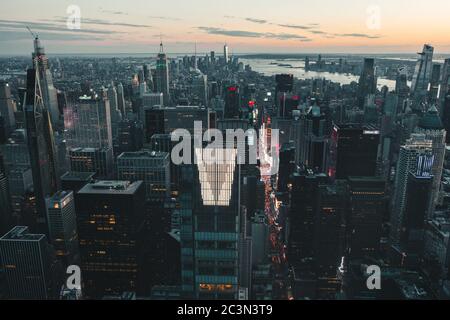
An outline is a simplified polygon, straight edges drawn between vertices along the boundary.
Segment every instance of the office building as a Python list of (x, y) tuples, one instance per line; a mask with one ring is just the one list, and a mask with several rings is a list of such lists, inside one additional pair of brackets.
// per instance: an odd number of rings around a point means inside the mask
[(329, 169), (329, 175), (337, 179), (346, 179), (351, 176), (359, 176), (372, 177), (376, 175), (378, 151), (380, 140), (380, 132), (378, 128), (373, 126), (365, 126), (349, 124), (350, 125), (335, 125), (332, 132), (331, 139), (331, 165)]
[(75, 203), (76, 207), (80, 254), (85, 296), (89, 298), (101, 298), (106, 295), (119, 294), (125, 292), (135, 291), (139, 283), (138, 275), (140, 266), (139, 261), (139, 249), (142, 243), (141, 232), (144, 222), (144, 208), (145, 192), (142, 181), (132, 183), (125, 181), (99, 181), (88, 184), (77, 193)]
[(170, 103), (169, 78), (168, 59), (164, 52), (164, 48), (162, 42), (160, 45), (160, 51), (157, 57), (156, 74), (156, 92), (162, 93), (164, 97), (164, 105), (169, 107)]
[[(46, 213), (45, 198), (52, 195), (58, 191), (60, 182), (59, 179), (59, 172), (57, 163), (56, 150), (53, 134), (52, 125), (48, 108), (44, 103), (42, 96), (39, 74), (39, 70), (35, 69), (29, 69), (27, 73), (27, 90), (24, 104), (25, 108), (26, 122), (27, 140), (30, 156), (30, 161), (34, 185), (34, 193), (36, 197), (36, 203), (38, 215), (37, 222), (44, 233), (48, 232), (45, 222)], [(41, 62), (36, 58), (36, 65)]]
[(163, 201), (170, 196), (171, 189), (170, 166), (170, 154), (165, 152), (147, 151), (142, 151), (138, 152), (126, 152), (121, 154), (117, 159), (117, 174), (119, 180), (132, 181), (143, 181), (145, 187), (147, 200), (158, 201)]
[(39, 300), (56, 299), (62, 284), (62, 277), (61, 270), (54, 262), (52, 250), (48, 244), (46, 236), (42, 234), (33, 234), (29, 232), (28, 227), (21, 226), (17, 226), (0, 238), (0, 261), (6, 277), (8, 289), (8, 298), (12, 299), (27, 300)]
[(61, 191), (46, 199), (47, 211), (47, 217), (49, 232), (49, 240), (55, 249), (56, 257), (61, 261), (64, 266), (74, 265), (79, 263), (78, 236), (76, 226), (76, 218), (74, 194), (72, 191)]
[(113, 152), (111, 148), (76, 148), (69, 150), (69, 155), (70, 169), (72, 172), (87, 173), (85, 172), (94, 173), (96, 178), (101, 179), (106, 179), (111, 178), (114, 168), (113, 156)]

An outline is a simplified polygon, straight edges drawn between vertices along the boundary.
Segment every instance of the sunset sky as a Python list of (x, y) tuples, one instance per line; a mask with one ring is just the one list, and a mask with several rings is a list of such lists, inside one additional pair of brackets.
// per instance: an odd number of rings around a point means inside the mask
[[(439, 53), (450, 53), (450, 0), (281, 0), (161, 0), (11, 0), (2, 0), (0, 14), (0, 54), (28, 54), (32, 48), (31, 37), (24, 26), (28, 25), (42, 38), (48, 53), (146, 53), (157, 52), (160, 34), (169, 53), (193, 52), (195, 42), (199, 52), (221, 49), (224, 43), (228, 43), (233, 53), (248, 53), (252, 52), (267, 53), (301, 53), (306, 52), (341, 53), (406, 53), (419, 51), (424, 43), (431, 43)], [(67, 9), (70, 5), (78, 5), (81, 11), (81, 30), (69, 30), (65, 24), (68, 18)]]

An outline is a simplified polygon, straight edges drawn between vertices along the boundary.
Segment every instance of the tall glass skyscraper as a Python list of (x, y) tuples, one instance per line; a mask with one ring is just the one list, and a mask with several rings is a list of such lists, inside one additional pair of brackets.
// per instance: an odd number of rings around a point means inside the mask
[[(37, 220), (41, 232), (48, 232), (46, 224), (46, 211), (45, 198), (52, 195), (58, 191), (59, 183), (59, 177), (57, 163), (56, 151), (50, 114), (48, 109), (44, 102), (41, 89), (39, 71), (38, 69), (29, 69), (27, 75), (27, 90), (25, 100), (25, 112), (26, 120), (27, 138), (30, 155), (30, 160), (34, 184), (34, 193), (36, 197), (36, 203), (38, 215)], [(39, 61), (35, 59), (35, 66), (38, 66)]]
[[(188, 201), (184, 203), (192, 208), (182, 207), (185, 212), (182, 216), (183, 221), (189, 222), (189, 224), (182, 223), (182, 274), (184, 294), (189, 297), (204, 299), (237, 299), (239, 291), (239, 246), (240, 218), (239, 177), (240, 170), (236, 161), (237, 149), (195, 149), (195, 156), (198, 162), (193, 171), (194, 188), (191, 193), (191, 202)], [(192, 217), (187, 217), (190, 212)]]

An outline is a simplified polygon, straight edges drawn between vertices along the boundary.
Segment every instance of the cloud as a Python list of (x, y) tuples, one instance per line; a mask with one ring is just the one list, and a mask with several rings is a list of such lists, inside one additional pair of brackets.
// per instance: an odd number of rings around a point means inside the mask
[(232, 37), (255, 38), (268, 38), (282, 40), (296, 40), (305, 41), (310, 39), (304, 36), (295, 34), (279, 33), (268, 33), (256, 32), (240, 30), (227, 30), (219, 28), (213, 27), (198, 27), (198, 29), (203, 31), (209, 34), (229, 36)]
[(373, 39), (377, 39), (382, 37), (378, 35), (372, 35), (357, 33), (345, 33), (343, 34), (334, 34), (334, 36), (343, 37), (351, 37), (360, 38)]
[[(81, 24), (94, 25), (118, 26), (120, 26), (134, 28), (150, 28), (153, 26), (141, 24), (135, 24), (120, 22), (113, 21), (109, 20), (99, 19), (81, 18)], [(67, 19), (68, 18), (62, 17), (56, 17), (53, 19), (48, 19), (43, 21), (48, 21), (62, 23), (66, 23)]]
[(181, 21), (181, 19), (172, 17), (164, 16), (150, 16), (147, 18), (154, 19), (164, 20), (173, 21)]
[(102, 9), (101, 11), (102, 13), (106, 13), (116, 15), (128, 15), (128, 13), (122, 11), (118, 11), (110, 10)]
[(264, 24), (268, 23), (268, 21), (263, 19), (249, 18), (245, 18), (245, 20), (251, 22), (260, 24)]
[[(98, 41), (104, 40), (104, 37), (95, 36), (89, 35), (76, 34), (64, 33), (40, 32), (39, 35), (41, 39), (45, 39), (47, 41)], [(31, 37), (28, 31), (6, 30), (2, 30), (0, 27), (0, 42), (5, 41), (12, 41), (27, 40), (31, 41)]]
[(301, 25), (285, 24), (278, 24), (278, 26), (286, 28), (296, 29), (307, 30), (313, 29), (313, 26), (309, 25)]
[(33, 31), (52, 31), (60, 33), (65, 33), (88, 34), (93, 34), (104, 35), (120, 33), (121, 32), (117, 32), (110, 30), (103, 30), (89, 29), (83, 28), (79, 30), (74, 30), (68, 29), (65, 24), (58, 24), (37, 22), (21, 21), (0, 20), (0, 27), (5, 29), (9, 29), (16, 30), (14, 29), (25, 30), (26, 26), (30, 27)]
[(309, 30), (307, 31), (313, 34), (326, 34), (326, 32), (319, 30)]

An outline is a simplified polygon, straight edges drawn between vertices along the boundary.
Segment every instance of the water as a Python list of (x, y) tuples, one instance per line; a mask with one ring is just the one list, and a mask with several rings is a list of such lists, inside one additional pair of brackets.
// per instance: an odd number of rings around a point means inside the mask
[[(261, 73), (267, 76), (272, 76), (277, 74), (288, 73), (292, 74), (299, 79), (307, 79), (324, 78), (333, 82), (339, 83), (342, 85), (350, 84), (352, 82), (358, 82), (359, 76), (348, 74), (321, 72), (310, 71), (306, 72), (304, 68), (305, 64), (303, 60), (282, 60), (260, 59), (248, 59), (240, 58), (240, 61), (251, 66), (254, 71)], [(378, 78), (378, 88), (381, 88), (386, 85), (390, 90), (395, 90), (395, 82), (396, 81), (382, 78)], [(274, 63), (287, 64), (293, 67), (275, 65)]]

